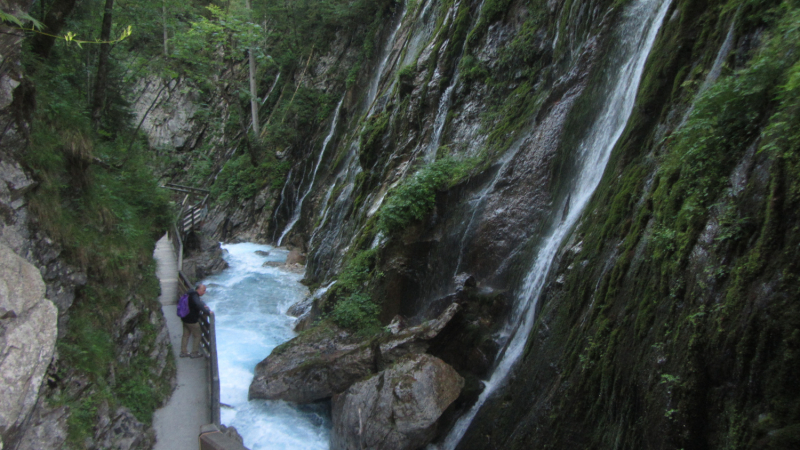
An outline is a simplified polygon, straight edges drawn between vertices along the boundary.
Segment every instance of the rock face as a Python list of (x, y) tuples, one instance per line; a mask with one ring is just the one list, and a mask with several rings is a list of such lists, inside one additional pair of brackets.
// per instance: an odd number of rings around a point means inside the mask
[(411, 450), (418, 449), (429, 443), (435, 434), (438, 418), (459, 395), (464, 385), (464, 379), (450, 366), (439, 359), (426, 354), (408, 355), (390, 368), (366, 380), (354, 384), (344, 393), (333, 397), (333, 427), (331, 437), (331, 450)]
[(227, 262), (222, 258), (223, 252), (220, 246), (219, 242), (209, 239), (203, 232), (198, 233), (191, 233), (187, 240), (185, 251), (185, 256), (183, 262), (183, 271), (191, 280), (199, 280), (218, 273), (228, 267)]
[(45, 285), (39, 272), (34, 266), (18, 256), (7, 246), (0, 244), (0, 376), (3, 380), (0, 384), (0, 434), (5, 442), (9, 441), (12, 434), (16, 433), (31, 411), (36, 403), (38, 391), (48, 366), (53, 356), (57, 332), (57, 311), (53, 303), (45, 298)]
[(152, 429), (148, 430), (146, 426), (137, 420), (127, 408), (121, 407), (112, 412), (109, 411), (108, 405), (104, 403), (99, 410), (100, 419), (95, 431), (95, 444), (90, 448), (99, 450), (104, 449), (131, 450), (142, 448), (151, 448), (155, 440)]
[(255, 375), (249, 390), (249, 398), (278, 399), (302, 403), (306, 403), (327, 398), (344, 391), (354, 383), (368, 375), (378, 372), (385, 366), (410, 353), (422, 353), (427, 347), (427, 342), (435, 337), (453, 317), (460, 307), (454, 303), (436, 319), (399, 331), (387, 337), (370, 341), (360, 340), (349, 333), (332, 325), (323, 325), (302, 335), (275, 349), (271, 355), (256, 366)]
[(158, 148), (165, 148), (172, 147), (180, 149), (187, 147), (191, 150), (202, 130), (195, 130), (193, 118), (198, 109), (196, 102), (196, 88), (192, 86), (184, 86), (183, 80), (175, 79), (163, 81), (154, 77), (141, 80), (134, 90), (135, 99), (133, 107), (137, 120), (142, 122), (142, 130), (148, 137), (151, 146)]

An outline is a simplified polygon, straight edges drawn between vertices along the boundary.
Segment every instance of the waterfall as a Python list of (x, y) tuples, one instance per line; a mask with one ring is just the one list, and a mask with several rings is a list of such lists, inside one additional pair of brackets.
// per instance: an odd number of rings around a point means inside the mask
[(670, 0), (638, 0), (626, 8), (625, 16), (616, 36), (619, 41), (617, 46), (622, 64), (607, 82), (610, 87), (602, 111), (577, 149), (577, 174), (568, 198), (568, 212), (543, 241), (524, 280), (508, 325), (504, 331), (508, 339), (495, 368), (476, 404), (458, 420), (443, 443), (443, 449), (453, 449), (458, 444), (478, 411), (489, 397), (503, 384), (511, 369), (522, 353), (534, 322), (537, 302), (546, 278), (558, 249), (578, 220), (600, 181), (611, 153), (625, 127), (632, 110), (646, 60), (670, 4)]
[(270, 88), (267, 93), (261, 101), (261, 105), (263, 105), (269, 97), (272, 92), (280, 79), (281, 73), (279, 72)]
[(383, 51), (383, 57), (376, 71), (376, 75), (371, 82), (368, 93), (367, 100), (368, 115), (371, 115), (373, 103), (377, 96), (380, 83), (386, 64), (390, 58), (395, 41), (395, 36), (401, 27), (406, 13), (405, 2), (403, 2), (403, 10), (396, 26), (386, 43), (386, 45)]
[[(281, 190), (279, 203), (278, 204), (274, 211), (273, 217), (273, 221), (276, 220), (281, 207), (283, 204), (285, 197), (285, 191), (288, 184), (290, 183), (293, 169), (290, 169), (287, 176), (286, 180)], [(277, 231), (277, 226), (273, 235), (273, 242), (275, 239), (274, 233)]]
[[(466, 42), (465, 42), (458, 57), (455, 62), (456, 66), (452, 81), (441, 97), (435, 120), (433, 133), (428, 146), (422, 158), (426, 164), (434, 162), (441, 140), (441, 134), (445, 125), (448, 113), (451, 105), (452, 93), (460, 78), (460, 71), (459, 66), (466, 47)], [(468, 36), (474, 27), (480, 20), (485, 0), (479, 4), (477, 11), (477, 16), (472, 23), (467, 34)], [(456, 16), (461, 3), (457, 3), (454, 9)]]
[(344, 97), (342, 97), (335, 110), (331, 126), (328, 134), (324, 140), (317, 162), (314, 168), (312, 178), (307, 189), (298, 202), (293, 215), (289, 223), (278, 240), (277, 244), (280, 246), (286, 235), (290, 232), (301, 216), (303, 203), (305, 199), (309, 194), (313, 188), (317, 173), (322, 162), (326, 150), (335, 132), (338, 121), (340, 109), (344, 101)]
[(458, 69), (456, 69), (456, 73), (451, 84), (447, 88), (442, 96), (434, 123), (434, 130), (429, 144), (424, 154), (423, 159), (426, 164), (434, 162), (435, 158), (441, 139), (441, 133), (444, 127), (451, 102), (452, 93), (455, 87), (459, 77)]
[[(334, 200), (334, 204), (328, 207), (327, 201), (323, 207), (322, 218), (318, 226), (313, 230), (310, 242), (316, 249), (324, 248), (330, 250), (334, 248), (334, 242), (348, 231), (344, 223), (345, 219), (343, 212), (352, 201), (351, 196), (354, 189), (354, 181), (356, 176), (361, 170), (357, 160), (359, 142), (357, 138), (351, 143), (343, 163), (344, 170), (338, 174), (337, 179), (333, 184), (344, 183), (344, 186), (339, 194)], [(395, 38), (402, 25), (408, 9), (403, 1), (403, 10), (392, 33), (387, 40), (383, 48), (381, 61), (370, 80), (369, 88), (365, 102), (365, 113), (367, 117), (371, 115), (373, 104), (378, 94), (380, 83), (395, 44)], [(336, 223), (334, 227), (326, 229), (325, 224), (329, 222)], [(332, 185), (327, 196), (334, 190)], [(319, 239), (318, 243), (314, 245), (317, 239)], [(354, 232), (353, 237), (357, 236)]]
[(319, 231), (324, 225), (326, 221), (330, 208), (328, 206), (329, 202), (337, 183), (336, 179), (330, 186), (322, 203), (322, 211), (320, 214), (321, 218), (318, 225), (313, 231), (309, 240), (309, 246), (313, 245), (316, 236)]

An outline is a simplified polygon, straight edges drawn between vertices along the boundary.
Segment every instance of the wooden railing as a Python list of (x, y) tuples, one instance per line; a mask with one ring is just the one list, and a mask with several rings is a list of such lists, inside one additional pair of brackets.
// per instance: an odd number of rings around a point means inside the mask
[[(166, 183), (163, 187), (179, 193), (185, 194), (181, 202), (176, 223), (176, 227), (180, 240), (184, 240), (189, 232), (198, 228), (207, 212), (207, 205), (210, 194), (210, 190), (180, 185), (172, 183)], [(195, 202), (199, 197), (199, 201)]]

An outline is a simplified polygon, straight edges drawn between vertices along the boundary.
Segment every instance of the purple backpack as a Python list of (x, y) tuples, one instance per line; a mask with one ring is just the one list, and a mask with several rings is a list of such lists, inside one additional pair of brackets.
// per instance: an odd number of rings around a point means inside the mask
[(182, 318), (186, 317), (190, 313), (188, 302), (189, 293), (184, 293), (180, 298), (177, 305), (177, 315)]

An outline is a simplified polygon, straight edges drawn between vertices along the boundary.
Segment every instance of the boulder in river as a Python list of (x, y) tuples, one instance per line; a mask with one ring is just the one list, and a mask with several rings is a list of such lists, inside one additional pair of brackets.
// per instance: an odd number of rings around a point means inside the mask
[(459, 305), (454, 303), (435, 319), (373, 339), (365, 340), (328, 322), (323, 323), (276, 348), (271, 355), (256, 366), (255, 375), (249, 389), (249, 398), (292, 401), (299, 403), (307, 403), (327, 398), (344, 391), (354, 383), (371, 374), (376, 373), (409, 353), (422, 353), (427, 349), (428, 341), (437, 336), (459, 309)]
[(354, 384), (345, 392), (334, 397), (332, 411), (333, 426), (331, 434), (331, 450), (413, 450), (421, 448), (430, 442), (435, 436), (438, 420), (442, 414), (459, 395), (464, 385), (464, 379), (450, 366), (438, 358), (425, 354), (413, 354), (402, 359), (393, 366), (368, 379)]

